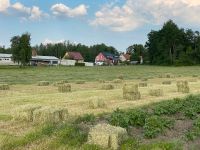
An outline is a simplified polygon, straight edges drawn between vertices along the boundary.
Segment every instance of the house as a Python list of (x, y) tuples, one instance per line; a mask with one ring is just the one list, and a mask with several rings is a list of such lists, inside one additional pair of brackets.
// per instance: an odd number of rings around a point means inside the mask
[(120, 57), (119, 57), (121, 62), (130, 62), (130, 59), (131, 55), (127, 54), (121, 54)]
[(18, 65), (12, 61), (12, 54), (6, 54), (0, 53), (0, 65)]
[(80, 63), (84, 62), (84, 59), (80, 52), (66, 52), (63, 58), (64, 59), (70, 60), (74, 60), (78, 63)]
[(119, 56), (117, 56), (108, 52), (102, 52), (98, 54), (95, 59), (95, 64), (98, 65), (105, 65), (103, 64), (107, 65), (111, 65), (116, 64), (114, 65), (118, 64), (119, 60)]
[(31, 61), (30, 59), (30, 64), (34, 66), (47, 65), (58, 65), (59, 63), (59, 59), (57, 57), (51, 56), (43, 56), (35, 55), (37, 56), (32, 56)]

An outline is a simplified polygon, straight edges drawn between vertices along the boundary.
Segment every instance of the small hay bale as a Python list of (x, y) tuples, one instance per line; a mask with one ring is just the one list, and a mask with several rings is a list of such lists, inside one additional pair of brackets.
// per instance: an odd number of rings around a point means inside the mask
[(35, 110), (33, 113), (33, 119), (34, 123), (44, 123), (49, 122), (56, 123), (66, 120), (66, 119), (68, 115), (68, 110), (65, 108), (57, 108), (47, 107), (43, 107), (43, 108)]
[(118, 75), (117, 78), (123, 80), (124, 78), (124, 76), (122, 75)]
[(0, 84), (0, 90), (9, 90), (10, 88), (8, 84)]
[(145, 82), (141, 82), (140, 84), (139, 82), (139, 87), (147, 87), (149, 85)]
[(90, 129), (88, 137), (88, 142), (89, 144), (93, 144), (98, 145), (104, 148), (109, 148), (115, 150), (117, 150), (118, 149), (120, 144), (125, 140), (126, 140), (128, 136), (127, 133), (126, 129), (119, 127), (112, 126), (108, 124), (98, 124)]
[(54, 83), (54, 86), (57, 86), (62, 85), (66, 83), (70, 83), (66, 80), (60, 80), (62, 81), (58, 81)]
[(13, 118), (14, 120), (23, 121), (32, 122), (33, 120), (33, 112), (38, 109), (42, 107), (38, 105), (25, 105), (23, 106), (22, 106), (16, 109), (16, 111), (14, 111)]
[(117, 79), (113, 80), (113, 83), (122, 83), (124, 81), (121, 79)]
[(152, 89), (149, 91), (149, 95), (152, 96), (157, 96), (155, 97), (163, 96), (163, 90), (161, 89)]
[(178, 81), (177, 84), (177, 91), (183, 93), (189, 93), (190, 91), (189, 84), (188, 86), (188, 81)]
[(94, 109), (100, 108), (104, 108), (106, 105), (104, 100), (99, 97), (95, 96), (93, 97), (91, 97), (89, 101), (89, 108)]
[(50, 85), (49, 81), (39, 81), (38, 86), (49, 86)]
[(99, 80), (99, 83), (105, 83), (107, 81), (103, 80)]
[(114, 89), (114, 86), (111, 84), (103, 84), (101, 88), (103, 90), (110, 90)]
[(64, 85), (59, 85), (58, 87), (58, 91), (62, 93), (72, 92), (71, 91), (71, 85), (69, 84), (62, 84)]
[(141, 98), (141, 95), (138, 89), (138, 85), (126, 85), (126, 83), (123, 87), (123, 98), (129, 100), (137, 100)]
[(142, 79), (140, 80), (142, 81), (148, 81), (148, 78), (144, 78)]
[(80, 80), (75, 82), (77, 84), (85, 84), (85, 81), (84, 80)]
[(167, 85), (171, 85), (172, 82), (170, 81), (163, 81), (162, 84)]
[(165, 73), (165, 78), (174, 78), (176, 76), (172, 75), (174, 74), (168, 73), (166, 75)]

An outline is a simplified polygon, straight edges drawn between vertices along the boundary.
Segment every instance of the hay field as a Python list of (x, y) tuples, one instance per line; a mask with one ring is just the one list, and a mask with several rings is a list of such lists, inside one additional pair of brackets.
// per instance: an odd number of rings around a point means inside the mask
[[(7, 137), (15, 137), (22, 136), (38, 127), (38, 125), (31, 122), (25, 122), (17, 120), (13, 120), (13, 116), (17, 113), (20, 108), (24, 106), (38, 106), (42, 107), (58, 108), (62, 107), (67, 108), (70, 117), (91, 113), (98, 114), (106, 112), (111, 112), (117, 108), (129, 108), (136, 107), (160, 101), (188, 95), (183, 93), (177, 92), (177, 81), (181, 80), (185, 80), (189, 82), (190, 92), (189, 94), (195, 94), (200, 93), (200, 79), (198, 75), (200, 72), (200, 67), (163, 67), (141, 66), (130, 66), (126, 67), (121, 67), (77, 68), (70, 67), (64, 68), (65, 67), (57, 68), (27, 68), (23, 69), (13, 68), (0, 68), (0, 82), (11, 85), (9, 90), (0, 90), (0, 147)], [(123, 91), (122, 89), (124, 84), (137, 84), (145, 82), (148, 85), (144, 87), (138, 87), (141, 94), (141, 100), (131, 101), (123, 99)], [(62, 93), (58, 91), (58, 87), (54, 85), (54, 83), (62, 80), (67, 80), (71, 86), (71, 92)], [(91, 109), (89, 102), (94, 97), (98, 97), (104, 101), (106, 107)], [(150, 96), (149, 91), (151, 89), (163, 89), (163, 96)], [(108, 90), (102, 89), (103, 84), (112, 84), (115, 89)], [(51, 85), (45, 86), (38, 86), (38, 81), (49, 81)], [(114, 82), (119, 76), (124, 78), (122, 82)], [(171, 81), (171, 84), (161, 84), (166, 81)], [(79, 80), (83, 80), (86, 82), (79, 85)], [(32, 144), (33, 149), (40, 144)], [(100, 83), (99, 80), (104, 80), (106, 83)], [(41, 147), (44, 146), (43, 144), (48, 141), (43, 141)]]

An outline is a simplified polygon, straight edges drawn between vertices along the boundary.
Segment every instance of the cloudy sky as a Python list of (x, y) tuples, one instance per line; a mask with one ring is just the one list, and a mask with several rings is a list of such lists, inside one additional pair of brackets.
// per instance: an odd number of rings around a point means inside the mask
[(157, 30), (161, 27), (163, 23), (170, 19), (174, 20), (179, 26), (186, 28), (191, 28), (194, 30), (200, 30), (200, 20), (199, 16), (200, 12), (200, 0), (0, 0), (0, 46), (5, 45), (7, 48), (10, 44), (10, 38), (15, 35), (19, 35), (25, 32), (31, 33), (32, 39), (32, 45), (51, 42), (55, 43), (67, 40), (78, 43), (82, 43), (87, 45), (91, 45), (99, 43), (104, 43), (116, 47), (118, 50), (123, 51), (130, 45), (136, 43), (144, 44), (147, 39), (147, 34), (152, 30)]

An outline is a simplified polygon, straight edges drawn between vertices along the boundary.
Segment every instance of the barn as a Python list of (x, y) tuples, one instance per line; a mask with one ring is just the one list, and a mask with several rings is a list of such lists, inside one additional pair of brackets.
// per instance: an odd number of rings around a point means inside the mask
[(12, 61), (12, 54), (6, 54), (0, 53), (0, 65), (18, 65)]

